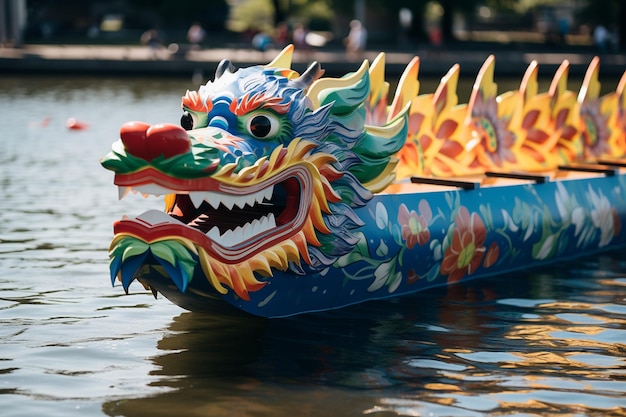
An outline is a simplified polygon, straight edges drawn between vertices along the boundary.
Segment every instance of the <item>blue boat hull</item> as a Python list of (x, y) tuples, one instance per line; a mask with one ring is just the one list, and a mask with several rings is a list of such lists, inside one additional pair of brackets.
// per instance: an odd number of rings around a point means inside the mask
[[(263, 288), (250, 294), (250, 300), (244, 300), (231, 292), (220, 294), (208, 283), (199, 267), (184, 294), (174, 285), (158, 262), (140, 270), (136, 278), (153, 288), (175, 303), (186, 309), (228, 312), (241, 311), (261, 317), (281, 317), (304, 313), (338, 308), (370, 300), (388, 298), (461, 281), (499, 275), (506, 286), (507, 273), (621, 247), (626, 244), (626, 235), (620, 225), (626, 221), (626, 175), (615, 171), (616, 175), (590, 174), (584, 178), (549, 180), (544, 183), (520, 180), (518, 185), (485, 185), (466, 190), (454, 185), (430, 186), (427, 192), (402, 192), (377, 195), (365, 206), (355, 212), (364, 222), (358, 233), (361, 238), (355, 250), (321, 271), (304, 270), (302, 274), (277, 271)], [(424, 228), (412, 229), (410, 223), (422, 220)], [(399, 184), (405, 189), (420, 188), (419, 184)]]

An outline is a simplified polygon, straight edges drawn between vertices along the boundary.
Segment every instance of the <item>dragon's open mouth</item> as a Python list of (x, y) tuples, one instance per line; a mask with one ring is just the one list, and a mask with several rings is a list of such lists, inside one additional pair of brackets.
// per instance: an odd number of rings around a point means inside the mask
[(270, 233), (275, 229), (293, 222), (300, 206), (300, 190), (299, 183), (296, 178), (289, 178), (284, 181), (245, 195), (238, 195), (215, 192), (194, 192), (187, 194), (176, 194), (174, 206), (169, 212), (171, 216), (204, 233), (214, 241), (225, 247), (233, 247), (248, 241), (258, 239)]
[(125, 232), (137, 235), (149, 241), (169, 235), (178, 235), (190, 238), (217, 259), (229, 263), (235, 263), (292, 236), (301, 230), (306, 220), (312, 197), (312, 176), (304, 166), (294, 166), (262, 182), (244, 187), (215, 182), (211, 185), (212, 191), (192, 191), (182, 189), (183, 184), (178, 184), (170, 177), (166, 183), (154, 178), (151, 183), (142, 185), (128, 185), (132, 180), (120, 176), (116, 179), (121, 195), (125, 195), (130, 189), (145, 194), (175, 194), (174, 202), (167, 213), (151, 211), (145, 213), (134, 219), (120, 220), (115, 227), (115, 233)]

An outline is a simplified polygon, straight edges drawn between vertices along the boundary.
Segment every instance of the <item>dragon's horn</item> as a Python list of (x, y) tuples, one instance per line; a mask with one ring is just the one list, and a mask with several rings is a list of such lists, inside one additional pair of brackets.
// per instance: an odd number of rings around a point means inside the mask
[(220, 78), (225, 72), (235, 73), (237, 69), (231, 62), (230, 60), (224, 59), (219, 64), (216, 70), (215, 76), (215, 80), (216, 79)]
[(292, 59), (294, 50), (294, 46), (290, 44), (285, 47), (277, 56), (273, 61), (264, 66), (266, 68), (291, 68)]
[(294, 87), (299, 88), (303, 90), (307, 89), (312, 83), (321, 77), (324, 73), (324, 71), (319, 63), (315, 61), (311, 64), (309, 66), (301, 76), (293, 80), (289, 83)]

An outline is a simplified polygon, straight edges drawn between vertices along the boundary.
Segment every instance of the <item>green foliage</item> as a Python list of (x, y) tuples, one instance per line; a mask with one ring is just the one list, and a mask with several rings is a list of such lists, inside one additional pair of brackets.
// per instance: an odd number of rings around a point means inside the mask
[(230, 17), (227, 24), (227, 28), (232, 31), (241, 32), (251, 29), (270, 33), (274, 27), (274, 18), (275, 10), (271, 0), (248, 0), (241, 3), (231, 9)]

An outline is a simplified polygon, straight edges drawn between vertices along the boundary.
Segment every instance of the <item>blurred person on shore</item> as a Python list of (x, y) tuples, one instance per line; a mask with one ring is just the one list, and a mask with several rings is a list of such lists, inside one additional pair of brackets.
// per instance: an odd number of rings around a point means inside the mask
[(602, 24), (598, 24), (595, 28), (593, 34), (593, 40), (596, 47), (599, 53), (604, 53), (613, 52), (616, 48), (616, 38), (615, 34), (611, 32)]
[(300, 23), (296, 23), (293, 28), (292, 38), (293, 44), (295, 48), (296, 53), (304, 59), (308, 59), (311, 52), (311, 47), (307, 40), (307, 36), (309, 35), (309, 30), (304, 24)]
[(274, 36), (274, 42), (276, 47), (282, 48), (286, 46), (289, 42), (290, 37), (290, 33), (288, 25), (284, 22), (280, 22), (275, 29)]
[(206, 32), (198, 22), (194, 22), (189, 28), (187, 32), (187, 39), (191, 45), (191, 50), (197, 50), (201, 49), (201, 44), (205, 38)]
[(364, 52), (366, 47), (368, 34), (366, 29), (362, 23), (359, 20), (355, 19), (350, 22), (350, 30), (348, 36), (344, 40), (345, 47), (348, 54), (348, 57), (352, 59), (357, 58)]
[(267, 34), (263, 32), (258, 32), (253, 36), (252, 41), (253, 48), (259, 51), (264, 52), (269, 49), (272, 45), (272, 38)]
[(150, 53), (151, 59), (159, 59), (159, 51), (162, 47), (162, 43), (157, 30), (155, 29), (149, 29), (142, 34), (140, 38), (141, 43), (148, 46)]
[(441, 53), (443, 49), (443, 34), (441, 29), (438, 25), (434, 25), (433, 27), (428, 30), (428, 37), (430, 45), (432, 49), (432, 52), (436, 55)]
[(308, 47), (308, 43), (307, 45), (306, 39), (308, 32), (307, 28), (301, 23), (296, 23), (293, 29), (293, 33), (292, 37), (294, 46), (298, 50), (305, 51)]

